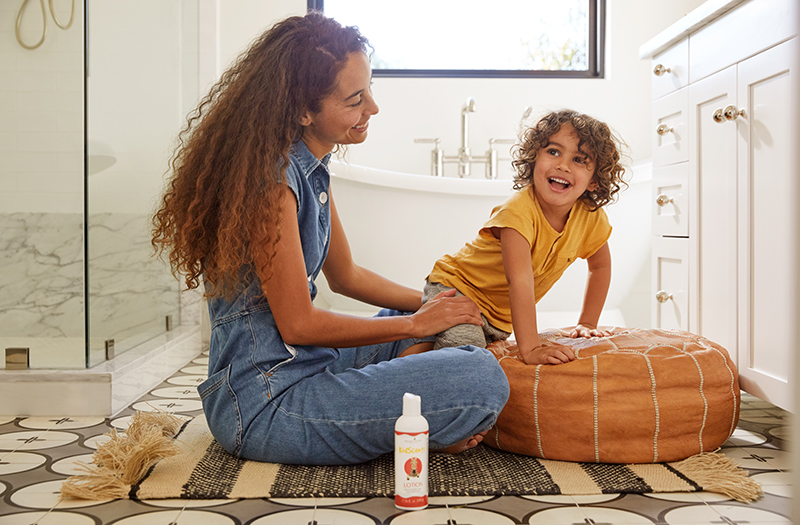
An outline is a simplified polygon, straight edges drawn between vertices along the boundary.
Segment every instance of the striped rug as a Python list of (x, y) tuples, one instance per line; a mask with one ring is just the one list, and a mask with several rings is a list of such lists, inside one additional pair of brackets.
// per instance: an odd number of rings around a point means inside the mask
[[(540, 459), (497, 450), (482, 445), (461, 454), (431, 454), (428, 492), (432, 496), (533, 495), (675, 492), (714, 491), (743, 501), (754, 500), (760, 493), (760, 487), (730, 460), (721, 453), (707, 453), (674, 463), (621, 465), (615, 464), (579, 463)], [(387, 454), (367, 463), (348, 466), (303, 466), (274, 464), (243, 460), (224, 451), (211, 436), (204, 417), (200, 416), (185, 424), (171, 442), (178, 446), (173, 455), (163, 458), (148, 470), (142, 479), (132, 483), (116, 496), (139, 500), (172, 498), (205, 499), (339, 497), (392, 497), (394, 493), (393, 455)], [(63, 484), (62, 495), (75, 496), (76, 492), (68, 489), (93, 483), (90, 476), (75, 476)], [(85, 492), (79, 497), (92, 497)]]

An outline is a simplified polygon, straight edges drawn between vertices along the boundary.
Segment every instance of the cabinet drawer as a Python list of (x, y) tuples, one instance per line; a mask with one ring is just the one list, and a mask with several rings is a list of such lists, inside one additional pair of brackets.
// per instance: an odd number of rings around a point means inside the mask
[(800, 3), (796, 0), (750, 0), (689, 36), (690, 83), (698, 80), (777, 44), (798, 34), (798, 20), (800, 12)]
[(653, 168), (653, 234), (660, 236), (685, 237), (689, 236), (689, 197), (689, 166), (687, 162)]
[(651, 66), (651, 76), (652, 98), (656, 99), (668, 94), (684, 86), (688, 85), (689, 75), (688, 60), (689, 62), (689, 52), (688, 39), (685, 39), (652, 59)]
[(652, 249), (652, 290), (654, 306), (652, 310), (652, 323), (655, 328), (688, 330), (688, 294), (689, 272), (688, 266), (689, 238), (654, 237)]
[(664, 166), (688, 160), (688, 88), (682, 88), (677, 91), (654, 101), (652, 106), (653, 118), (650, 132), (653, 138), (653, 159), (654, 167)]

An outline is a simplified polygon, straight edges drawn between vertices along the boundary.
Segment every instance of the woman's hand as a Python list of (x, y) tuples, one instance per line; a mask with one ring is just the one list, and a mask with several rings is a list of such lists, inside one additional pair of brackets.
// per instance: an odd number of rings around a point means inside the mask
[(550, 341), (542, 341), (538, 346), (528, 351), (520, 351), (524, 362), (529, 365), (550, 364), (555, 365), (569, 362), (575, 359), (574, 351), (568, 346)]
[(455, 296), (457, 290), (451, 289), (440, 293), (423, 304), (411, 317), (414, 321), (416, 337), (424, 337), (436, 334), (459, 324), (470, 324), (483, 326), (480, 311), (475, 303), (470, 299), (464, 296)]
[(611, 331), (599, 328), (586, 324), (578, 324), (570, 333), (570, 337), (574, 338), (578, 338), (605, 337), (612, 335)]

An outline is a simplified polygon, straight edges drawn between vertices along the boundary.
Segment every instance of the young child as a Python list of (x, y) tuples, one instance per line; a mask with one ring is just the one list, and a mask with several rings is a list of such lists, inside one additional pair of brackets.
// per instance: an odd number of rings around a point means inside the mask
[(441, 291), (453, 288), (474, 301), (481, 311), (485, 325), (457, 325), (438, 334), (434, 349), (467, 345), (485, 347), (490, 342), (508, 338), (512, 330), (524, 361), (528, 364), (557, 364), (574, 360), (574, 354), (569, 347), (539, 339), (536, 318), (536, 304), (579, 256), (588, 262), (588, 277), (581, 315), (571, 337), (605, 336), (609, 333), (596, 328), (607, 294), (611, 277), (611, 258), (607, 242), (612, 229), (601, 207), (610, 202), (621, 188), (624, 169), (620, 164), (619, 142), (605, 123), (571, 110), (563, 110), (548, 114), (523, 134), (521, 144), (515, 148), (513, 164), (517, 172), (514, 178), (514, 189), (519, 191), (495, 209), (475, 240), (467, 244), (454, 255), (447, 255), (438, 260), (426, 281), (423, 302)]

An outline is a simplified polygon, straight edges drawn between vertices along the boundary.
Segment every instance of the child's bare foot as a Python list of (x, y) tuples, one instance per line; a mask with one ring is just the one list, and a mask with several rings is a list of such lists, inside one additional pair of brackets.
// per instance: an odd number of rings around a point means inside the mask
[(463, 452), (466, 450), (473, 448), (483, 441), (485, 435), (487, 434), (488, 430), (487, 431), (481, 432), (473, 436), (448, 447), (443, 449), (437, 449), (433, 452), (438, 452), (456, 454)]

